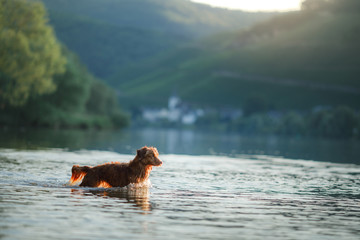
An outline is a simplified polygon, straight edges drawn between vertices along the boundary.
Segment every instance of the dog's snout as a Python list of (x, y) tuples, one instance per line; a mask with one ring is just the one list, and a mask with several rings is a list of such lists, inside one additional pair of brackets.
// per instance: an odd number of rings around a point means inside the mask
[(164, 163), (158, 158), (156, 158), (157, 167), (158, 166), (160, 166)]

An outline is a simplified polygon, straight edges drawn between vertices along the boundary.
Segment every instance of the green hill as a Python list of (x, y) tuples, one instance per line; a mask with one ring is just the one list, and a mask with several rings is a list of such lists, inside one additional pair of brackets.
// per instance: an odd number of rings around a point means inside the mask
[(89, 70), (99, 77), (106, 78), (117, 70), (119, 66), (123, 66), (135, 62), (142, 60), (147, 57), (155, 55), (162, 51), (166, 50), (183, 42), (186, 38), (181, 36), (169, 35), (159, 32), (142, 29), (127, 27), (122, 27), (83, 17), (63, 14), (56, 12), (51, 12), (52, 21), (51, 22), (55, 27), (56, 33), (64, 44), (78, 54), (83, 61), (88, 66)]
[(97, 77), (107, 78), (115, 73), (117, 69), (138, 61), (152, 58), (158, 54), (174, 48), (179, 45), (192, 40), (196, 38), (223, 31), (241, 29), (274, 15), (276, 13), (250, 13), (239, 11), (233, 11), (217, 8), (213, 8), (206, 5), (194, 3), (186, 0), (93, 0), (42, 0), (48, 9), (51, 23), (54, 27), (58, 38), (66, 44), (68, 48), (77, 53), (81, 59)]
[(246, 30), (210, 37), (205, 40), (177, 49), (154, 60), (135, 65), (131, 68), (124, 69), (114, 76), (112, 84), (121, 90), (123, 102), (130, 102), (134, 104), (161, 105), (174, 90), (185, 100), (197, 104), (207, 106), (231, 106), (242, 107), (247, 100), (255, 98), (260, 99), (270, 105), (280, 109), (306, 109), (319, 105), (348, 105), (356, 108), (360, 108), (360, 84), (359, 80), (360, 68), (360, 30), (360, 8), (356, 0), (332, 1), (307, 0), (307, 4), (316, 3), (305, 8), (301, 11), (281, 15)]
[(122, 27), (128, 27), (144, 29), (176, 34), (176, 35), (201, 36), (221, 31), (239, 29), (250, 26), (254, 23), (274, 15), (274, 13), (255, 13), (239, 11), (233, 11), (219, 8), (215, 8), (202, 4), (191, 2), (187, 0), (106, 0), (99, 1), (97, 0), (79, 0), (75, 1), (69, 0), (42, 0), (49, 10), (84, 17), (95, 20), (99, 20), (106, 23)]

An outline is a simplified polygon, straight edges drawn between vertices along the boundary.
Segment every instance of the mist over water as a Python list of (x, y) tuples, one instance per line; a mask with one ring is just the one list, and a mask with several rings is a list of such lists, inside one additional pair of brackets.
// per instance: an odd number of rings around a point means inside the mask
[[(153, 130), (146, 130), (154, 136), (151, 140), (149, 135), (132, 132), (136, 141), (130, 141), (126, 131), (120, 134), (129, 145), (125, 146), (118, 135), (106, 134), (108, 141), (101, 141), (102, 145), (95, 138), (76, 149), (69, 150), (59, 144), (56, 149), (34, 147), (35, 143), (43, 140), (26, 139), (33, 150), (8, 148), (0, 149), (0, 231), (3, 239), (108, 239), (112, 238), (129, 239), (233, 239), (240, 236), (244, 239), (357, 239), (360, 233), (359, 227), (360, 221), (360, 168), (356, 161), (345, 163), (332, 163), (323, 159), (303, 160), (294, 152), (294, 158), (271, 155), (265, 152), (274, 150), (261, 148), (261, 140), (255, 148), (254, 139), (231, 136), (219, 135), (217, 140), (210, 133), (204, 134), (189, 131), (181, 132), (161, 130), (157, 136)], [(84, 188), (66, 186), (70, 178), (72, 165), (94, 165), (114, 161), (126, 162), (134, 158), (134, 149), (147, 143), (158, 147), (163, 166), (154, 168), (150, 176), (151, 184), (121, 188)], [(273, 145), (278, 147), (285, 142), (291, 145), (291, 141), (279, 140)], [(294, 140), (299, 147), (296, 151), (301, 152), (301, 140)], [(112, 148), (117, 145), (119, 149), (105, 150), (105, 146)], [(162, 137), (162, 135), (174, 136), (172, 140)], [(55, 140), (46, 142), (56, 147)], [(234, 149), (239, 152), (231, 151), (225, 156), (227, 149)], [(324, 157), (323, 150), (319, 149), (320, 156)], [(349, 156), (355, 156), (357, 152), (350, 152)], [(342, 148), (345, 156), (348, 148)], [(205, 151), (214, 151), (212, 155)], [(333, 147), (329, 152), (336, 152)], [(306, 148), (310, 153), (313, 148)], [(257, 149), (257, 153), (250, 149)], [(172, 148), (177, 145), (179, 149)]]

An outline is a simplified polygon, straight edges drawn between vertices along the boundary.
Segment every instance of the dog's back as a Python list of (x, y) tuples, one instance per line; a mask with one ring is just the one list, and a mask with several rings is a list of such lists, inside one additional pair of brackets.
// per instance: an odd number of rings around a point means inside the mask
[(112, 163), (110, 164), (105, 164), (101, 165), (91, 168), (85, 176), (80, 186), (101, 187), (123, 187), (129, 184), (130, 182), (128, 178), (129, 172), (128, 163)]
[(128, 163), (108, 163), (94, 167), (82, 166), (74, 165), (72, 169), (72, 176), (70, 180), (70, 185), (74, 185), (81, 181), (83, 182), (78, 186), (99, 187), (108, 187), (117, 186), (122, 187), (127, 185), (130, 183), (128, 178), (129, 172)]

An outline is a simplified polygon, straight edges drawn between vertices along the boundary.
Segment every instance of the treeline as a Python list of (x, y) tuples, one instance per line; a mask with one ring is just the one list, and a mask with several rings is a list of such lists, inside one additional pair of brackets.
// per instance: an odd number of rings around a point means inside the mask
[(49, 94), (31, 96), (24, 105), (18, 106), (8, 106), (0, 110), (0, 124), (8, 126), (24, 126), (39, 127), (62, 128), (102, 128), (123, 127), (128, 124), (128, 118), (119, 108), (116, 95), (114, 91), (101, 81), (93, 77), (79, 61), (77, 56), (67, 50), (63, 47), (62, 51), (67, 60), (64, 73), (55, 75), (53, 81), (57, 88), (53, 93)]
[(61, 128), (99, 128), (122, 127), (128, 125), (128, 118), (118, 107), (116, 93), (105, 84), (91, 75), (77, 57), (58, 42), (51, 27), (47, 24), (48, 20), (45, 9), (41, 3), (21, 0), (0, 0), (0, 125), (7, 126), (21, 126)]
[(225, 129), (229, 131), (242, 133), (245, 134), (274, 134), (290, 136), (308, 136), (328, 138), (348, 139), (353, 138), (360, 138), (360, 116), (358, 112), (346, 106), (339, 106), (334, 108), (326, 108), (313, 111), (307, 113), (294, 111), (283, 112), (271, 111), (264, 112), (262, 111), (245, 114), (243, 116), (233, 119), (227, 119), (219, 115), (211, 115), (205, 116), (197, 122), (197, 127), (209, 127)]

